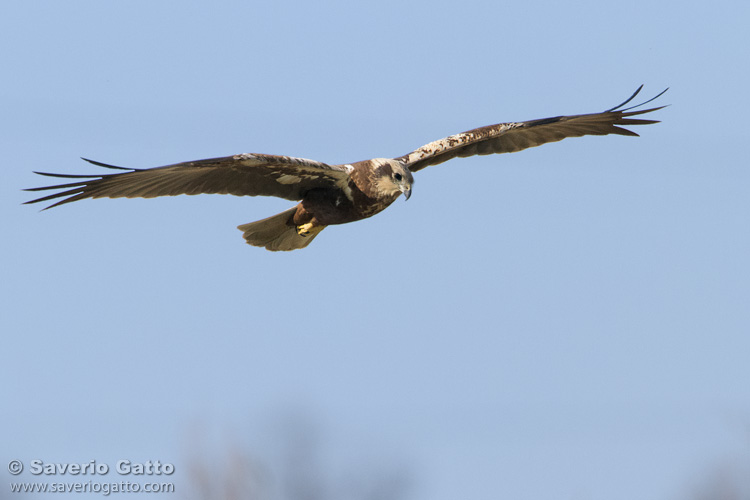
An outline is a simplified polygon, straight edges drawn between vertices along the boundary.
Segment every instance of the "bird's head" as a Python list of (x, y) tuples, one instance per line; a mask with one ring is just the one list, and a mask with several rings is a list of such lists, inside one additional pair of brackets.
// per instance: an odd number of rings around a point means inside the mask
[(403, 192), (405, 199), (409, 199), (414, 181), (413, 176), (410, 170), (400, 162), (392, 159), (374, 159), (373, 162), (375, 166), (376, 180), (376, 186), (378, 191), (385, 195), (397, 195)]

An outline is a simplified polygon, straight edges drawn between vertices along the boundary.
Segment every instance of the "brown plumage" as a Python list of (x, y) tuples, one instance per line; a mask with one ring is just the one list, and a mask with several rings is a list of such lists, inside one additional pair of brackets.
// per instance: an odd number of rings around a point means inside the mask
[(310, 160), (285, 156), (246, 154), (181, 163), (149, 169), (129, 169), (86, 160), (95, 165), (127, 172), (95, 175), (77, 175), (37, 173), (41, 175), (75, 180), (69, 183), (29, 189), (27, 191), (62, 190), (56, 193), (27, 202), (32, 203), (61, 199), (47, 208), (87, 198), (151, 197), (206, 193), (231, 194), (241, 196), (274, 196), (299, 202), (295, 207), (274, 216), (238, 227), (249, 244), (266, 248), (273, 251), (298, 249), (307, 246), (326, 226), (347, 223), (370, 217), (385, 209), (403, 193), (408, 200), (413, 182), (412, 173), (457, 157), (513, 152), (570, 137), (614, 134), (634, 136), (639, 135), (621, 126), (653, 124), (658, 121), (632, 117), (664, 108), (636, 109), (662, 95), (666, 90), (641, 104), (624, 108), (641, 90), (642, 86), (622, 104), (601, 113), (564, 116), (521, 122), (502, 123), (475, 129), (432, 142), (408, 154), (392, 159), (371, 159), (350, 164), (332, 165)]

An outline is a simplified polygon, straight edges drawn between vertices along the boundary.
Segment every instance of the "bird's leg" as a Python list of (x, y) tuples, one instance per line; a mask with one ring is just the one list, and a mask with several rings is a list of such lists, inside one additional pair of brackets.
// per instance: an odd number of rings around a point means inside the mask
[(303, 237), (307, 237), (314, 236), (321, 232), (325, 226), (320, 226), (316, 225), (312, 222), (307, 222), (309, 223), (298, 225), (296, 228), (297, 234)]
[(292, 218), (290, 222), (294, 225), (298, 235), (305, 238), (313, 238), (327, 226), (321, 224), (315, 217), (305, 206), (305, 200), (297, 206), (297, 210)]

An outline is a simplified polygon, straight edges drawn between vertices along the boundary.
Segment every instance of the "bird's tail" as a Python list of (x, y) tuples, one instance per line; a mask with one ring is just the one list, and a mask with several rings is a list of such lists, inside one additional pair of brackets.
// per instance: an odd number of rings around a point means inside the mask
[(239, 230), (243, 231), (243, 236), (248, 244), (265, 248), (271, 251), (289, 251), (306, 247), (325, 226), (316, 227), (311, 231), (302, 231), (303, 236), (291, 220), (298, 208), (294, 207), (281, 213), (262, 220), (238, 226)]

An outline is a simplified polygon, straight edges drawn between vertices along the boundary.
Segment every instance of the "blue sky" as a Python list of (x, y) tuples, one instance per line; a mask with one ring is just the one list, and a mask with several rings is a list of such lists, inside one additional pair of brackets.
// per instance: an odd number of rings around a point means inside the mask
[[(266, 471), (269, 498), (292, 498), (295, 485), (329, 498), (355, 498), (380, 485), (383, 499), (685, 498), (714, 484), (717, 472), (750, 468), (750, 171), (746, 149), (750, 7), (744, 2), (485, 2), (119, 2), (9, 2), (0, 7), (2, 195), (2, 402), (0, 421), (3, 499), (11, 482), (39, 479), (27, 472), (11, 477), (5, 464), (11, 460), (73, 463), (159, 460), (174, 463), (178, 498), (196, 498), (194, 457), (218, 478), (246, 455)], [(456, 160), (417, 173), (412, 198), (367, 221), (328, 229), (303, 251), (279, 254), (247, 246), (235, 226), (274, 214), (292, 205), (284, 200), (207, 196), (138, 200), (88, 200), (40, 213), (21, 189), (46, 184), (33, 170), (78, 174), (97, 171), (78, 157), (140, 168), (245, 152), (292, 155), (333, 163), (398, 156), (435, 139), (489, 123), (600, 111), (620, 103), (644, 82), (646, 98), (669, 86), (657, 124), (637, 129), (642, 137), (577, 138), (514, 154)]]

